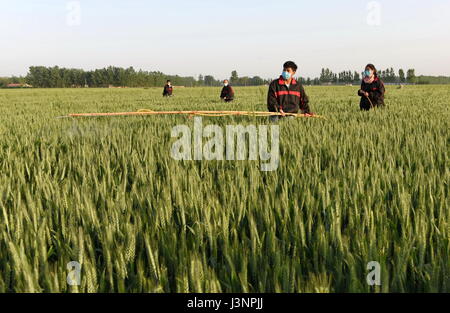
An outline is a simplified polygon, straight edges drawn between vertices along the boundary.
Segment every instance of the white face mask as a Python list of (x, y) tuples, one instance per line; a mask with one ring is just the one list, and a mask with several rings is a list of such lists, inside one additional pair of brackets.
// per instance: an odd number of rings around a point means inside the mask
[(224, 83), (224, 85), (226, 88), (229, 84), (228, 83)]

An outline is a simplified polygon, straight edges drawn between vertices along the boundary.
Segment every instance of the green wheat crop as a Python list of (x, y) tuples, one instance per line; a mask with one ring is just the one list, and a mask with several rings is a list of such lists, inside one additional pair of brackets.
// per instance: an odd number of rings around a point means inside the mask
[[(265, 110), (266, 88), (236, 88), (237, 100), (229, 105), (218, 102), (219, 88), (176, 89), (174, 98), (162, 99), (160, 89), (102, 89), (0, 90), (0, 292), (450, 292), (449, 127), (450, 87), (445, 86), (408, 86), (402, 89), (388, 88), (386, 109), (360, 113), (356, 87), (306, 87), (314, 112), (327, 116), (328, 120), (310, 119), (281, 121), (281, 164), (276, 172), (260, 172), (258, 161), (176, 161), (170, 157), (172, 127), (182, 124), (193, 125), (192, 119), (182, 116), (127, 117), (80, 119), (55, 119), (68, 113), (175, 109), (184, 110), (198, 109)], [(203, 118), (203, 125), (268, 124), (266, 118), (244, 117)], [(367, 265), (371, 260), (381, 264), (381, 286), (371, 287), (366, 283)], [(67, 262), (76, 261), (82, 265), (81, 286), (69, 286), (66, 281), (68, 273)]]

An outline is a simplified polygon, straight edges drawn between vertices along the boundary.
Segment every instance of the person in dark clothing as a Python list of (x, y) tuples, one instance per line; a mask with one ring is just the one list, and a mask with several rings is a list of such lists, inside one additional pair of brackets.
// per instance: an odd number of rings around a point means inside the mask
[(229, 81), (228, 80), (224, 80), (224, 86), (221, 92), (220, 98), (224, 101), (227, 102), (232, 102), (234, 99), (234, 93), (235, 95), (233, 88), (229, 85)]
[[(275, 80), (270, 84), (268, 94), (268, 108), (269, 112), (286, 113), (293, 113), (297, 114), (301, 110), (304, 114), (313, 115), (310, 110), (309, 103), (309, 99), (301, 83), (294, 78), (294, 76), (298, 68), (294, 62), (288, 60), (283, 67), (283, 72), (279, 79)], [(276, 121), (281, 117), (272, 115), (271, 120)]]
[(361, 98), (360, 105), (361, 110), (369, 111), (371, 109), (385, 106), (384, 100), (385, 90), (384, 83), (379, 79), (377, 71), (373, 64), (368, 64), (365, 69), (364, 76), (365, 76), (361, 84), (361, 88), (358, 92), (358, 94)]
[(173, 87), (170, 80), (169, 79), (164, 87), (163, 96), (166, 97), (171, 97), (173, 94)]

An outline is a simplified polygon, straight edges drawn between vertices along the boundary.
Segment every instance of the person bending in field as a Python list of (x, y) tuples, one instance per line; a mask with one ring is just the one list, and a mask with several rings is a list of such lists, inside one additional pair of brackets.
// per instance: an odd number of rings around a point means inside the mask
[(379, 107), (384, 107), (385, 103), (384, 102), (385, 88), (383, 82), (379, 79), (377, 71), (373, 64), (368, 64), (365, 69), (364, 78), (361, 85), (361, 89), (358, 91), (358, 95), (361, 97), (360, 106), (361, 110), (369, 111), (371, 109)]
[[(268, 108), (269, 112), (275, 112), (283, 114), (287, 113), (293, 113), (297, 114), (301, 110), (305, 114), (312, 116), (309, 105), (309, 99), (301, 83), (294, 78), (298, 68), (295, 62), (289, 61), (284, 64), (282, 74), (279, 79), (273, 81), (269, 86), (268, 99)], [(277, 121), (284, 116), (272, 116), (270, 121)]]
[(220, 97), (223, 101), (227, 102), (231, 102), (234, 100), (234, 96), (235, 94), (233, 88), (229, 85), (229, 81), (228, 80), (224, 80), (223, 84), (224, 84)]
[(169, 79), (164, 87), (163, 94), (164, 97), (171, 97), (173, 94), (173, 87), (170, 80)]

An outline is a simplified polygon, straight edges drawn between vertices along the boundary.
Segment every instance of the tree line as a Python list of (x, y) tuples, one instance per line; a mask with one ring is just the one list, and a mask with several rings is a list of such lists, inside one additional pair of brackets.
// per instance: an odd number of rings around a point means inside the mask
[[(106, 68), (87, 71), (80, 69), (73, 69), (61, 68), (57, 66), (52, 67), (36, 66), (32, 66), (25, 77), (0, 78), (0, 87), (4, 87), (12, 83), (28, 84), (38, 88), (61, 88), (90, 87), (97, 88), (113, 86), (116, 87), (162, 87), (168, 79), (176, 86), (196, 87), (209, 86), (221, 86), (223, 81), (215, 78), (211, 75), (201, 75), (196, 79), (193, 77), (184, 77), (177, 75), (167, 75), (161, 72), (155, 71), (151, 71), (135, 70), (132, 66), (126, 69), (112, 66)], [(256, 86), (268, 84), (269, 80), (265, 80), (257, 76), (253, 77), (238, 77), (237, 72), (233, 71), (230, 81), (236, 86)]]
[[(57, 67), (32, 66), (25, 77), (16, 77), (0, 78), (0, 87), (5, 87), (9, 84), (28, 84), (38, 88), (63, 88), (88, 87), (95, 88), (112, 86), (117, 87), (161, 87), (170, 79), (175, 86), (196, 87), (204, 86), (217, 87), (222, 85), (222, 80), (218, 80), (211, 75), (200, 75), (197, 79), (189, 76), (169, 75), (156, 71), (135, 70), (133, 67), (123, 68), (111, 66), (106, 68), (87, 71), (80, 69), (70, 69)], [(392, 67), (385, 70), (379, 71), (379, 75), (384, 82), (389, 83), (434, 84), (450, 84), (450, 77), (438, 76), (416, 76), (414, 69), (409, 69), (405, 72), (402, 68), (396, 72)], [(359, 84), (364, 74), (349, 70), (335, 73), (328, 68), (322, 68), (320, 76), (315, 78), (300, 78), (301, 82), (307, 85), (350, 84)], [(239, 77), (237, 71), (233, 71), (229, 79), (232, 86), (259, 86), (269, 84), (273, 79), (264, 79), (258, 76), (250, 77)]]
[(174, 85), (180, 85), (192, 87), (196, 85), (196, 80), (192, 77), (183, 77), (176, 75), (166, 75), (160, 72), (155, 71), (151, 72), (142, 70), (136, 71), (133, 67), (125, 68), (115, 67), (111, 66), (106, 68), (87, 71), (80, 69), (71, 69), (61, 68), (57, 66), (53, 67), (34, 66), (29, 69), (28, 75), (25, 77), (27, 83), (35, 87), (46, 88), (88, 87), (107, 87), (111, 86), (120, 87), (150, 87), (163, 86), (167, 80), (171, 80)]
[[(306, 84), (320, 85), (321, 84), (350, 84), (359, 83), (364, 76), (364, 73), (359, 73), (356, 71), (344, 71), (336, 73), (327, 68), (322, 68), (321, 72), (320, 77), (312, 80), (309, 78), (306, 79)], [(420, 83), (424, 83), (423, 76), (417, 77), (415, 73), (415, 69), (408, 69), (405, 75), (404, 69), (399, 69), (397, 73), (392, 67), (387, 69), (379, 71), (378, 74), (381, 79), (386, 83), (399, 83), (397, 84), (408, 83), (413, 84)], [(446, 83), (450, 82), (449, 80), (443, 80), (442, 83)]]

